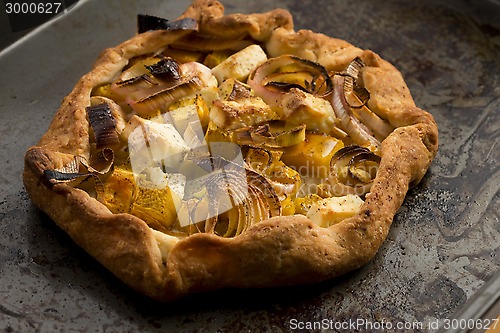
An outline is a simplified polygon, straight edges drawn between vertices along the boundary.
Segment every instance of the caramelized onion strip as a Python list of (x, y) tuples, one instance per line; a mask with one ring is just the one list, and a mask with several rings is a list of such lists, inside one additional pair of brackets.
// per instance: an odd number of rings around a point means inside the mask
[(279, 106), (284, 94), (290, 89), (300, 87), (300, 89), (319, 97), (327, 96), (332, 91), (333, 87), (332, 82), (328, 73), (324, 67), (317, 63), (291, 55), (284, 55), (270, 59), (256, 69), (250, 76), (247, 83), (254, 90), (256, 95), (260, 96), (266, 103), (272, 106)]

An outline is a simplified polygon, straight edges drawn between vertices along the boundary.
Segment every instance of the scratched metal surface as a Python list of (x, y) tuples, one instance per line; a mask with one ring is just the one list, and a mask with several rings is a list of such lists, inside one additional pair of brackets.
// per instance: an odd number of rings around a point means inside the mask
[(363, 268), (338, 279), (315, 285), (267, 290), (222, 291), (193, 297), (174, 304), (158, 304), (133, 293), (79, 248), (45, 215), (31, 204), (21, 183), (24, 151), (38, 140), (46, 129), (63, 96), (69, 93), (76, 80), (88, 70), (102, 48), (117, 44), (134, 33), (136, 13), (140, 12), (175, 18), (187, 7), (188, 1), (100, 1), (83, 1), (69, 13), (0, 54), (0, 164), (0, 331), (9, 332), (287, 332), (295, 328), (294, 321), (348, 320), (421, 322), (425, 328), (406, 331), (427, 332), (426, 323), (451, 316), (500, 266), (499, 208), (500, 58), (500, 7), (499, 1), (448, 1), (358, 0), (355, 4), (347, 0), (281, 0), (270, 2), (255, 0), (226, 1), (226, 12), (258, 12), (277, 7), (289, 8), (294, 16), (296, 28), (307, 28), (347, 40), (358, 46), (376, 51), (402, 71), (418, 105), (432, 113), (440, 128), (440, 151), (423, 182), (410, 192), (395, 220), (388, 238), (374, 260)]

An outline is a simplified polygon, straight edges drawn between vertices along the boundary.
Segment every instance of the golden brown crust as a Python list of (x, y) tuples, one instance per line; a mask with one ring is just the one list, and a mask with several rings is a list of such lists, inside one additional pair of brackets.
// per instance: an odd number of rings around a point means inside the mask
[(397, 128), (383, 141), (381, 150), (382, 160), (373, 186), (359, 214), (327, 228), (319, 227), (303, 216), (276, 217), (254, 225), (241, 235), (228, 239), (209, 234), (195, 234), (177, 242), (164, 262), (153, 232), (143, 220), (128, 214), (113, 214), (103, 205), (83, 191), (64, 184), (51, 185), (44, 181), (44, 171), (62, 167), (76, 155), (89, 156), (89, 126), (85, 110), (89, 104), (92, 87), (112, 81), (133, 56), (155, 52), (185, 35), (182, 31), (153, 31), (138, 35), (123, 43), (102, 53), (91, 72), (81, 78), (73, 90), (64, 100), (49, 129), (36, 146), (29, 149), (25, 157), (24, 183), (33, 202), (44, 211), (83, 248), (128, 285), (140, 292), (160, 300), (173, 300), (189, 293), (211, 290), (223, 287), (262, 287), (319, 281), (334, 277), (360, 267), (373, 257), (387, 236), (392, 221), (410, 186), (421, 180), (437, 151), (437, 127), (431, 115), (416, 107), (401, 74), (390, 64), (372, 52), (359, 49), (344, 41), (305, 30), (294, 32), (290, 14), (283, 10), (248, 15), (236, 14), (223, 16), (223, 6), (215, 0), (196, 0), (183, 16), (196, 18), (202, 33), (227, 36), (227, 30), (233, 31), (232, 36), (248, 36), (263, 43), (271, 56), (288, 53), (319, 62), (330, 70), (342, 70), (355, 56), (359, 56), (369, 65), (363, 69), (363, 82), (371, 94), (369, 108)]
[(224, 37), (225, 38), (243, 38), (249, 36), (257, 41), (266, 41), (276, 27), (283, 27), (289, 30), (293, 29), (293, 21), (291, 15), (288, 11), (281, 9), (276, 9), (271, 12), (265, 13), (258, 13), (250, 15), (238, 14), (232, 14), (224, 16), (224, 7), (219, 1), (213, 0), (195, 0), (180, 18), (192, 18), (198, 20), (200, 27), (200, 33)]

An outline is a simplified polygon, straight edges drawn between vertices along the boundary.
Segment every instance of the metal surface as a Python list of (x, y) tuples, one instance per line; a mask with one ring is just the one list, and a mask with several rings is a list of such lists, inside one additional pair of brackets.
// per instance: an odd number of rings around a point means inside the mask
[[(456, 312), (451, 320), (462, 321), (475, 321), (479, 319), (483, 319), (485, 323), (490, 319), (500, 317), (500, 271), (499, 271), (473, 295), (460, 310)], [(473, 329), (479, 329), (476, 327), (468, 327), (468, 325), (459, 326), (443, 328), (438, 333), (465, 333), (473, 331)], [(500, 324), (494, 322), (495, 327), (500, 328)]]
[[(258, 12), (278, 7), (288, 8), (294, 16), (296, 29), (307, 28), (347, 40), (356, 45), (376, 51), (402, 71), (418, 105), (434, 114), (440, 129), (440, 150), (422, 184), (410, 191), (404, 205), (396, 217), (388, 238), (374, 260), (363, 268), (338, 279), (315, 285), (267, 290), (222, 291), (193, 297), (174, 304), (158, 304), (133, 293), (73, 243), (50, 219), (31, 204), (22, 185), (23, 154), (46, 130), (60, 102), (81, 75), (88, 71), (101, 50), (125, 40), (135, 32), (135, 15), (139, 12), (174, 18), (183, 12), (189, 1), (82, 1), (68, 14), (36, 31), (0, 54), (0, 164), (0, 331), (9, 332), (288, 332), (307, 322), (338, 323), (360, 320), (370, 323), (391, 323), (393, 330), (374, 325), (338, 330), (342, 332), (388, 331), (429, 332), (435, 320), (449, 317), (500, 268), (499, 206), (500, 50), (500, 5), (495, 1), (435, 1), (321, 0), (266, 1), (246, 0), (226, 1), (226, 12)], [(414, 327), (404, 330), (395, 330), (398, 321)]]

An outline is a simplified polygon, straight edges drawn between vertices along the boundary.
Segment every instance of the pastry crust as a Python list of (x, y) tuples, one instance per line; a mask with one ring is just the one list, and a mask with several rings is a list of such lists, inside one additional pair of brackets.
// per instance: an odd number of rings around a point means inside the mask
[(89, 125), (85, 109), (90, 103), (91, 92), (94, 87), (113, 81), (132, 57), (153, 53), (178, 40), (190, 32), (184, 31), (151, 31), (137, 35), (116, 47), (105, 50), (99, 57), (92, 70), (80, 79), (71, 93), (65, 98), (50, 127), (38, 144), (26, 152), (23, 179), (28, 193), (35, 205), (44, 211), (80, 246), (133, 289), (158, 300), (171, 301), (188, 294), (228, 287), (266, 287), (316, 282), (334, 277), (355, 269), (371, 260), (387, 236), (391, 223), (409, 188), (421, 180), (437, 151), (438, 138), (436, 123), (430, 114), (416, 107), (407, 86), (398, 70), (373, 52), (359, 49), (344, 41), (306, 30), (294, 31), (291, 15), (287, 11), (280, 9), (261, 14), (241, 14), (223, 15), (223, 5), (213, 0), (196, 0), (182, 16), (197, 19), (200, 33), (233, 38), (251, 38), (262, 44), (270, 56), (290, 54), (318, 62), (329, 70), (342, 70), (355, 57), (361, 57), (367, 66), (363, 72), (363, 81), (370, 94), (369, 107), (396, 128), (381, 144), (381, 161), (377, 176), (359, 214), (328, 227), (320, 227), (302, 215), (274, 217), (256, 224), (240, 235), (230, 238), (204, 233), (194, 234), (179, 241), (172, 247), (166, 259), (162, 254), (153, 230), (140, 218), (127, 214), (113, 214), (108, 208), (84, 191), (64, 183), (50, 184), (44, 180), (44, 171), (62, 168), (77, 155), (90, 158)]

